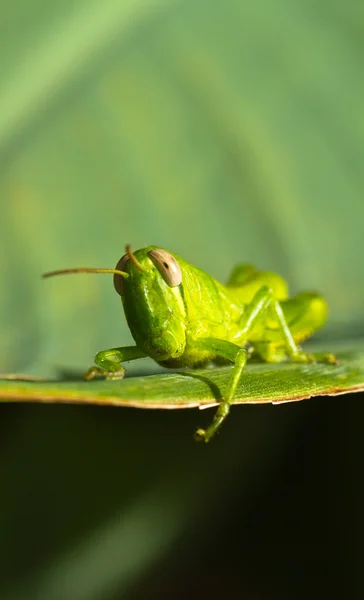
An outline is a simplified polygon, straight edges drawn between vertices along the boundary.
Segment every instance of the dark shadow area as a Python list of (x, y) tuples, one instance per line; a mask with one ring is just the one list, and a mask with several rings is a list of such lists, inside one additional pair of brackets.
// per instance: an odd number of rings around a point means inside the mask
[[(140, 585), (139, 590), (127, 596), (128, 600), (168, 598), (197, 600), (203, 598), (231, 600), (238, 598), (249, 600), (320, 600), (328, 598), (343, 598), (354, 600), (361, 598), (357, 582), (362, 578), (360, 564), (353, 560), (362, 546), (362, 487), (358, 487), (364, 468), (362, 451), (358, 452), (360, 446), (364, 393), (334, 399), (317, 398), (304, 405), (282, 407), (281, 415), (297, 411), (301, 416), (296, 434), (287, 445), (284, 453), (274, 469), (261, 465), (264, 475), (261, 486), (253, 487), (248, 494), (243, 479), (237, 471), (235, 487), (231, 495), (227, 494), (225, 503), (219, 504), (212, 498), (213, 516), (206, 506), (206, 517), (201, 516), (180, 539), (174, 554), (167, 557)], [(252, 481), (259, 482), (259, 473), (255, 473)], [(122, 596), (116, 594), (113, 600), (121, 600)]]
[[(133, 369), (127, 368), (125, 375), (123, 379), (135, 377), (144, 377), (152, 375), (171, 373), (172, 372), (157, 366), (154, 369), (152, 365), (151, 367), (144, 367), (141, 369)], [(84, 381), (84, 373), (86, 372), (75, 371), (64, 369), (57, 369), (57, 381)], [(94, 380), (104, 380), (101, 376), (99, 377), (95, 377)]]
[(207, 376), (195, 373), (192, 371), (178, 371), (178, 374), (181, 376), (194, 378), (206, 384), (210, 389), (214, 397), (218, 401), (222, 401), (222, 395), (221, 391), (219, 387), (216, 383), (212, 382)]

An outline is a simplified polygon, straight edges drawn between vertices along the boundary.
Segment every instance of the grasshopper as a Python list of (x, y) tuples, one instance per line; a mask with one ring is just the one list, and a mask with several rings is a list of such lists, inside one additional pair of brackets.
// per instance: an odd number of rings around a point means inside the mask
[(111, 379), (121, 379), (125, 372), (122, 363), (148, 356), (164, 367), (174, 368), (187, 367), (202, 367), (213, 361), (233, 362), (230, 378), (212, 422), (207, 429), (198, 428), (194, 439), (209, 442), (229, 414), (239, 382), (249, 358), (248, 347), (265, 362), (280, 362), (288, 358), (295, 362), (307, 363), (319, 361), (334, 364), (338, 361), (331, 353), (311, 354), (303, 352), (298, 345), (326, 323), (328, 307), (324, 297), (312, 292), (302, 292), (289, 299), (286, 281), (276, 273), (260, 271), (251, 265), (239, 264), (233, 270), (225, 286), (200, 269), (188, 263), (177, 255), (153, 245), (133, 252), (128, 244), (124, 254), (114, 269), (98, 269), (80, 268), (49, 272), (44, 277), (62, 274), (86, 272), (93, 273), (113, 273), (115, 290), (121, 297), (127, 322), (136, 345), (121, 347), (100, 351), (94, 359), (95, 366), (91, 367), (84, 376), (87, 381), (99, 375)]

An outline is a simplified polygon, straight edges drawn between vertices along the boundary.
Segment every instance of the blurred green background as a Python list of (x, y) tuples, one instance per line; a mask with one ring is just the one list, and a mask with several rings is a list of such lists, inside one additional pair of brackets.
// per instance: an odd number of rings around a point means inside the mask
[[(108, 276), (41, 281), (41, 272), (71, 266), (114, 267), (129, 241), (135, 249), (152, 243), (171, 250), (223, 281), (236, 261), (253, 262), (265, 269), (276, 269), (288, 279), (293, 293), (301, 288), (318, 289), (330, 300), (330, 323), (320, 335), (329, 350), (337, 339), (351, 340), (364, 335), (363, 225), (364, 79), (364, 8), (360, 2), (237, 0), (102, 0), (54, 1), (17, 0), (2, 4), (0, 27), (0, 320), (0, 370), (46, 376), (85, 371), (99, 349), (132, 343), (117, 295)], [(275, 407), (261, 406), (236, 408), (221, 434), (208, 448), (195, 444), (190, 436), (201, 416), (195, 411), (142, 411), (101, 407), (1, 405), (0, 422), (0, 598), (4, 600), (107, 600), (157, 598), (242, 598), (252, 600), (306, 598), (363, 598), (362, 541), (362, 394)], [(129, 367), (129, 374), (155, 369), (147, 359)]]

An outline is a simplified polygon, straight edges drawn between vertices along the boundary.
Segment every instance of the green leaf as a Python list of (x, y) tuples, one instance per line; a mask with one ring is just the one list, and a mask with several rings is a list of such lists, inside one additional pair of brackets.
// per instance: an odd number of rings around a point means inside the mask
[[(162, 409), (203, 408), (216, 405), (221, 397), (229, 379), (232, 367), (221, 367), (207, 370), (203, 369), (166, 374), (151, 375), (144, 377), (130, 377), (120, 381), (21, 381), (17, 375), (9, 377), (15, 380), (0, 380), (0, 401), (80, 403), (122, 406), (149, 409)], [(279, 364), (249, 364), (239, 384), (234, 404), (246, 404), (277, 403), (301, 400), (317, 395), (333, 395), (364, 390), (364, 350), (360, 351), (347, 351), (338, 354), (340, 365), (283, 363)]]

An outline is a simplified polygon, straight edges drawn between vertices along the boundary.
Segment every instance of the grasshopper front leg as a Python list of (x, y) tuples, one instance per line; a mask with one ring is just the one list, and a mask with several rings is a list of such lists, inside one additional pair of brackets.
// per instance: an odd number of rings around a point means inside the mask
[(108, 379), (122, 379), (125, 373), (125, 369), (122, 365), (122, 363), (147, 356), (136, 346), (125, 346), (127, 347), (122, 347), (101, 351), (96, 355), (94, 361), (97, 366), (93, 366), (85, 373), (84, 378), (86, 380), (90, 380), (97, 376), (102, 376)]
[(211, 424), (206, 430), (198, 429), (194, 437), (199, 441), (208, 442), (213, 436), (226, 418), (230, 411), (230, 407), (233, 402), (238, 384), (247, 362), (247, 353), (244, 347), (249, 340), (249, 334), (262, 318), (267, 309), (271, 310), (281, 330), (283, 343), (286, 349), (287, 355), (294, 361), (307, 363), (319, 360), (333, 364), (337, 361), (333, 355), (317, 355), (304, 353), (296, 344), (287, 323), (280, 305), (270, 288), (263, 286), (258, 291), (244, 313), (240, 322), (241, 328), (239, 338), (239, 345), (223, 340), (212, 338), (200, 338), (195, 341), (196, 347), (206, 350), (231, 361), (234, 365), (227, 388)]
[(202, 350), (207, 350), (211, 352), (216, 352), (217, 355), (234, 363), (234, 365), (227, 387), (225, 391), (223, 400), (221, 401), (211, 424), (206, 430), (199, 428), (196, 432), (194, 437), (198, 441), (203, 441), (207, 443), (213, 436), (227, 417), (230, 411), (230, 407), (234, 400), (236, 389), (247, 362), (248, 354), (246, 349), (240, 347), (233, 343), (223, 340), (212, 338), (201, 338), (196, 341), (196, 346)]

